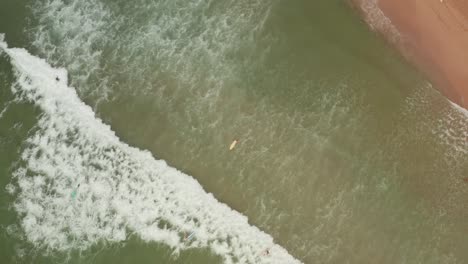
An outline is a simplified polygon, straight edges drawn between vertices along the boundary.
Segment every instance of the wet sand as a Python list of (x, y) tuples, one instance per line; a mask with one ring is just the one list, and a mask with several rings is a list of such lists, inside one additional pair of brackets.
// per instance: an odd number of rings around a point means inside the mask
[(468, 48), (468, 2), (463, 0), (353, 0), (363, 13), (371, 27), (382, 33), (401, 50), (404, 56), (420, 68), (443, 94), (456, 103), (468, 110)]

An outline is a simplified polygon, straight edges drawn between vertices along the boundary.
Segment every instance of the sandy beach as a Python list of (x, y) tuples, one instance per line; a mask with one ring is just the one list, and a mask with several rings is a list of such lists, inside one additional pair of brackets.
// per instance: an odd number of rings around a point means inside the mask
[(468, 110), (468, 48), (468, 2), (463, 0), (353, 0), (363, 13), (372, 28), (382, 33), (402, 51), (403, 55), (421, 69), (442, 93), (454, 102)]

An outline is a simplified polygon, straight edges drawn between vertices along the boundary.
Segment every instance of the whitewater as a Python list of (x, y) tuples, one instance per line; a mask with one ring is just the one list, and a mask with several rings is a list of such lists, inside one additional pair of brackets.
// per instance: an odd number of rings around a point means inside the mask
[[(48, 254), (59, 251), (85, 250), (100, 242), (118, 243), (126, 240), (130, 236), (135, 235), (145, 241), (162, 243), (172, 248), (174, 254), (190, 248), (208, 248), (214, 253), (222, 257), (225, 263), (300, 263), (282, 247), (274, 242), (272, 237), (249, 223), (247, 217), (216, 200), (212, 194), (205, 192), (199, 183), (190, 176), (167, 165), (165, 161), (155, 159), (150, 152), (135, 148), (119, 140), (113, 131), (97, 117), (91, 108), (80, 100), (74, 88), (68, 86), (67, 70), (50, 66), (45, 60), (34, 56), (24, 49), (9, 48), (0, 34), (0, 50), (7, 54), (14, 69), (16, 81), (11, 88), (18, 100), (25, 100), (37, 106), (42, 112), (37, 124), (24, 145), (20, 161), (15, 167), (11, 183), (7, 186), (7, 190), (15, 199), (14, 208), (27, 241)], [(188, 234), (192, 234), (190, 239), (184, 239)]]

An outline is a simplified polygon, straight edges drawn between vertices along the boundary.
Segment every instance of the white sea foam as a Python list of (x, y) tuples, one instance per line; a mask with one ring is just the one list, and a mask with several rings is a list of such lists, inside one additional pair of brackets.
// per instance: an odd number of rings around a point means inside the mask
[(386, 35), (389, 40), (393, 43), (398, 44), (401, 39), (401, 35), (391, 21), (383, 12), (378, 5), (378, 0), (359, 0), (359, 5), (363, 12), (365, 17), (366, 21), (372, 30), (378, 31)]
[[(418, 116), (419, 120), (424, 120), (424, 122), (418, 122), (418, 126), (423, 126), (422, 130), (429, 131), (439, 139), (439, 143), (447, 146), (447, 150), (446, 155), (450, 156), (462, 163), (466, 161), (466, 156), (468, 153), (468, 112), (464, 109), (442, 96), (430, 83), (426, 83), (425, 85), (414, 90), (413, 94), (406, 99), (406, 107), (405, 114)], [(433, 113), (435, 110), (436, 114)]]
[[(98, 74), (103, 71), (100, 60), (102, 52), (107, 44), (114, 35), (110, 28), (119, 20), (115, 18), (115, 22), (110, 18), (110, 14), (101, 2), (92, 0), (86, 1), (65, 2), (60, 0), (51, 0), (49, 1), (34, 1), (31, 8), (37, 26), (31, 29), (30, 32), (33, 37), (32, 45), (45, 56), (48, 61), (53, 65), (59, 64), (63, 65), (67, 65), (67, 70), (73, 74), (74, 79), (74, 83), (80, 85), (80, 91), (84, 94), (90, 93), (99, 95), (102, 99), (106, 99), (109, 92), (106, 80), (100, 80), (95, 86), (83, 85), (90, 79), (96, 79), (102, 77)], [(88, 91), (88, 87), (91, 87), (92, 91)]]
[[(173, 248), (175, 252), (191, 247), (207, 247), (224, 258), (225, 263), (300, 263), (283, 248), (273, 242), (273, 238), (249, 223), (246, 217), (216, 200), (212, 195), (205, 192), (198, 182), (191, 177), (170, 167), (163, 160), (155, 160), (149, 152), (134, 148), (120, 141), (111, 129), (97, 118), (90, 107), (81, 102), (73, 88), (67, 86), (67, 70), (52, 68), (46, 61), (33, 56), (23, 49), (7, 48), (6, 42), (0, 42), (0, 49), (7, 53), (15, 70), (17, 82), (13, 91), (16, 95), (39, 106), (43, 112), (34, 133), (28, 139), (21, 156), (21, 165), (14, 172), (13, 182), (9, 186), (16, 198), (15, 207), (25, 236), (31, 244), (48, 252), (75, 249), (86, 249), (100, 241), (117, 242), (125, 240), (129, 234), (137, 234), (142, 240), (163, 243)], [(195, 236), (189, 241), (184, 241), (183, 236), (192, 232)], [(262, 254), (268, 247), (271, 255), (266, 256)]]
[(450, 101), (449, 107), (443, 110), (443, 116), (437, 119), (436, 123), (432, 129), (432, 133), (438, 137), (441, 143), (446, 144), (451, 151), (447, 152), (446, 155), (455, 156), (459, 156), (458, 160), (463, 163), (468, 155), (468, 118), (465, 110)]
[(4, 108), (0, 111), (0, 119), (2, 119), (4, 114), (5, 114), (9, 107), (9, 104), (6, 104)]
[[(146, 89), (164, 89), (168, 84), (161, 80), (170, 79), (169, 86), (173, 93), (175, 89), (194, 89), (193, 94), (218, 95), (214, 90), (220, 89), (239, 71), (245, 69), (246, 65), (233, 62), (234, 55), (248, 53), (250, 48), (254, 46), (251, 42), (261, 29), (269, 15), (270, 4), (263, 1), (226, 1), (221, 4), (215, 0), (159, 0), (155, 1), (137, 0), (130, 2), (121, 1), (75, 0), (71, 1), (52, 0), (48, 1), (36, 1), (32, 6), (33, 19), (37, 20), (37, 25), (30, 30), (33, 45), (47, 61), (53, 65), (65, 65), (73, 77), (73, 83), (82, 97), (92, 94), (100, 98), (107, 98), (116, 87), (123, 88), (128, 92), (135, 89), (141, 94)], [(199, 102), (189, 106), (192, 111)], [(204, 85), (192, 85), (202, 81)]]
[(462, 115), (468, 120), (468, 110), (463, 108), (455, 103), (453, 103), (453, 102), (449, 100), (453, 108), (454, 109), (460, 113)]

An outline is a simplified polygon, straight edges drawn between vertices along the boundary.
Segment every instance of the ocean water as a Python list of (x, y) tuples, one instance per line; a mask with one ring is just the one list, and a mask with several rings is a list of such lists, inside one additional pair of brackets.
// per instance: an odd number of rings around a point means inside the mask
[[(466, 263), (468, 259), (468, 182), (468, 114), (443, 97), (415, 70), (364, 24), (345, 1), (278, 1), (143, 0), (129, 1), (87, 0), (59, 0), (21, 1), (3, 0), (0, 6), (0, 74), (0, 229), (0, 257), (7, 263)], [(232, 140), (238, 140), (236, 147), (229, 151)]]

